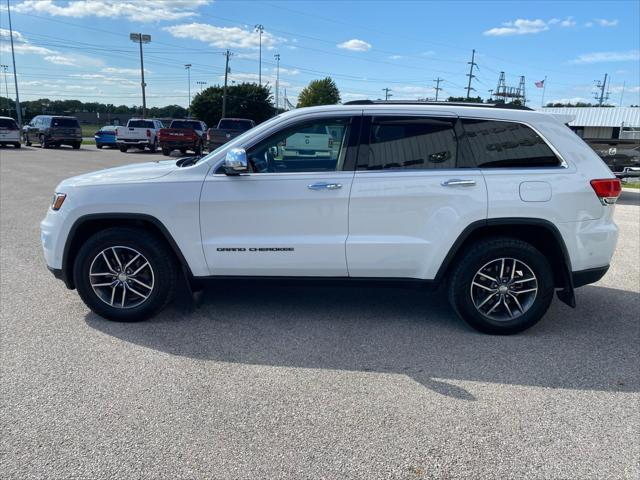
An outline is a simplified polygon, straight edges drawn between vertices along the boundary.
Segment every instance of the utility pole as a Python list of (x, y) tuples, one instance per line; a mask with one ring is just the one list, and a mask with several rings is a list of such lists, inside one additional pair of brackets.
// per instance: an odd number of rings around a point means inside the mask
[(10, 34), (10, 39), (12, 58), (14, 79), (15, 85), (15, 94), (16, 98), (15, 102), (18, 125), (22, 129), (22, 113), (19, 99), (19, 95), (17, 78), (15, 58), (14, 43), (13, 38), (12, 25), (9, 0), (7, 0), (7, 5), (8, 19)]
[(277, 64), (276, 85), (275, 98), (276, 109), (276, 113), (278, 112), (279, 104), (279, 72), (280, 54), (278, 53), (273, 56), (276, 60)]
[(8, 89), (7, 75), (8, 69), (8, 65), (0, 65), (0, 68), (2, 68), (5, 82), (6, 100), (6, 105), (7, 115), (10, 116), (10, 103)]
[(608, 100), (609, 96), (609, 93), (605, 94), (606, 87), (608, 74), (606, 73), (605, 73), (603, 82), (597, 81), (596, 87), (599, 91), (599, 95), (597, 92), (594, 96), (594, 98), (599, 101), (598, 102), (599, 106), (602, 106), (604, 102)]
[(146, 34), (138, 33), (130, 33), (130, 40), (139, 44), (140, 59), (141, 71), (141, 76), (142, 98), (143, 104), (142, 117), (146, 118), (147, 111), (146, 106), (146, 95), (145, 91), (146, 85), (144, 77), (143, 49), (142, 45), (151, 42), (151, 36)]
[(493, 100), (493, 93), (494, 89), (490, 89), (488, 90), (487, 90), (490, 95), (490, 98), (489, 98), (492, 102)]
[(388, 92), (393, 91), (389, 88), (384, 88), (381, 90), (385, 92), (385, 101), (386, 101), (393, 95)]
[(435, 99), (436, 103), (438, 101), (439, 91), (441, 91), (443, 89), (439, 87), (440, 83), (444, 80), (439, 77), (438, 78), (433, 80), (435, 83), (436, 81), (435, 93), (436, 91)]
[(476, 90), (470, 86), (473, 78), (475, 78), (475, 74), (474, 76), (473, 73), (474, 66), (478, 66), (477, 65), (474, 60), (475, 58), (475, 49), (473, 49), (472, 52), (472, 57), (471, 62), (466, 62), (471, 65), (470, 66), (470, 73), (466, 75), (469, 77), (466, 98), (469, 99), (471, 90)]
[(264, 26), (261, 24), (256, 24), (255, 27), (255, 31), (259, 33), (259, 85), (262, 86), (261, 79), (261, 41), (262, 35), (264, 31)]
[(188, 73), (188, 110), (187, 108), (188, 113), (187, 118), (191, 118), (191, 95), (190, 88), (191, 84), (190, 79), (190, 70), (192, 66), (192, 64), (185, 64), (184, 66)]
[[(623, 84), (620, 97), (619, 106), (622, 107), (622, 105), (623, 97), (626, 85), (626, 81), (623, 81)], [(5, 83), (6, 81), (6, 75), (5, 77)]]
[(223, 94), (222, 113), (221, 119), (226, 117), (227, 90), (228, 78), (229, 68), (228, 63), (229, 65), (229, 57), (233, 54), (228, 50), (223, 54), (225, 57), (225, 74)]

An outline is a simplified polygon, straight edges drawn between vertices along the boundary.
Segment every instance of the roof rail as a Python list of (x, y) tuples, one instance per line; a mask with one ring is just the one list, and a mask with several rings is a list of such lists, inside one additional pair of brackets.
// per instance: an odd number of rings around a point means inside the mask
[(342, 105), (425, 105), (448, 106), (478, 107), (489, 108), (523, 110), (534, 110), (528, 107), (519, 105), (498, 103), (496, 104), (487, 103), (461, 102), (440, 102), (428, 101), (406, 100), (356, 100), (347, 102)]

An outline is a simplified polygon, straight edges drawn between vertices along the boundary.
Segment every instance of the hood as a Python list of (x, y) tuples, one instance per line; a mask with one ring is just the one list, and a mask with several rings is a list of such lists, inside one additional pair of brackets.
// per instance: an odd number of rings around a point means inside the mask
[(133, 183), (158, 178), (167, 175), (178, 168), (175, 160), (167, 160), (169, 161), (139, 163), (101, 170), (77, 176), (67, 179), (63, 183), (64, 185), (75, 186), (110, 184)]

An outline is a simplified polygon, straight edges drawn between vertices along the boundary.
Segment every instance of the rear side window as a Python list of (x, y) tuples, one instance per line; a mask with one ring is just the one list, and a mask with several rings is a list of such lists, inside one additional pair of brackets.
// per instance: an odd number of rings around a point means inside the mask
[(188, 129), (201, 130), (201, 123), (197, 121), (173, 121), (171, 124), (171, 128), (182, 129)]
[(539, 135), (531, 128), (522, 124), (504, 121), (461, 119), (468, 145), (476, 161), (478, 168), (517, 168), (540, 167), (555, 167), (560, 165), (560, 161), (551, 149)]
[(127, 127), (136, 128), (144, 128), (153, 129), (155, 126), (153, 121), (143, 120), (131, 120), (127, 125)]
[(220, 121), (218, 127), (220, 129), (226, 129), (239, 130), (243, 131), (251, 129), (252, 125), (250, 121), (244, 120), (236, 120), (226, 119)]
[(51, 121), (51, 126), (54, 127), (64, 127), (71, 128), (75, 127), (79, 128), (79, 124), (76, 118), (62, 118), (54, 117)]
[(457, 140), (454, 128), (455, 120), (434, 118), (381, 118), (372, 119), (369, 143), (369, 153), (368, 170), (392, 169), (434, 169), (455, 168), (457, 155)]
[(4, 129), (15, 130), (18, 128), (16, 122), (12, 119), (8, 119), (0, 118), (0, 128)]

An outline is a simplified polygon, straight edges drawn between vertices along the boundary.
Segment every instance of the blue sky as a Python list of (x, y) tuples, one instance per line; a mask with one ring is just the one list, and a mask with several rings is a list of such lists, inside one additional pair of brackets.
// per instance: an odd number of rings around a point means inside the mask
[[(68, 98), (118, 104), (141, 104), (138, 47), (128, 39), (130, 31), (151, 34), (152, 42), (144, 47), (148, 105), (188, 104), (188, 79), (183, 65), (191, 62), (191, 92), (222, 82), (225, 48), (234, 52), (230, 62), (232, 82), (258, 81), (258, 36), (253, 27), (257, 24), (264, 24), (262, 81), (275, 86), (275, 53), (280, 53), (281, 99), (285, 90), (293, 104), (300, 89), (313, 79), (331, 76), (338, 84), (343, 100), (382, 97), (382, 88), (390, 88), (394, 99), (411, 99), (435, 96), (433, 78), (443, 78), (441, 95), (463, 96), (472, 48), (476, 50), (477, 76), (472, 85), (483, 98), (496, 86), (500, 71), (505, 71), (508, 85), (516, 85), (520, 75), (525, 75), (529, 104), (539, 107), (542, 93), (533, 83), (547, 77), (545, 101), (593, 101), (594, 81), (610, 74), (610, 102), (618, 105), (624, 88), (623, 105), (640, 104), (640, 1), (559, 2), (547, 1), (528, 2), (344, 1), (134, 0), (11, 0), (21, 99)], [(0, 63), (11, 66), (6, 6), (0, 8)], [(10, 76), (9, 95), (15, 95)], [(5, 95), (4, 78), (0, 87)]]

